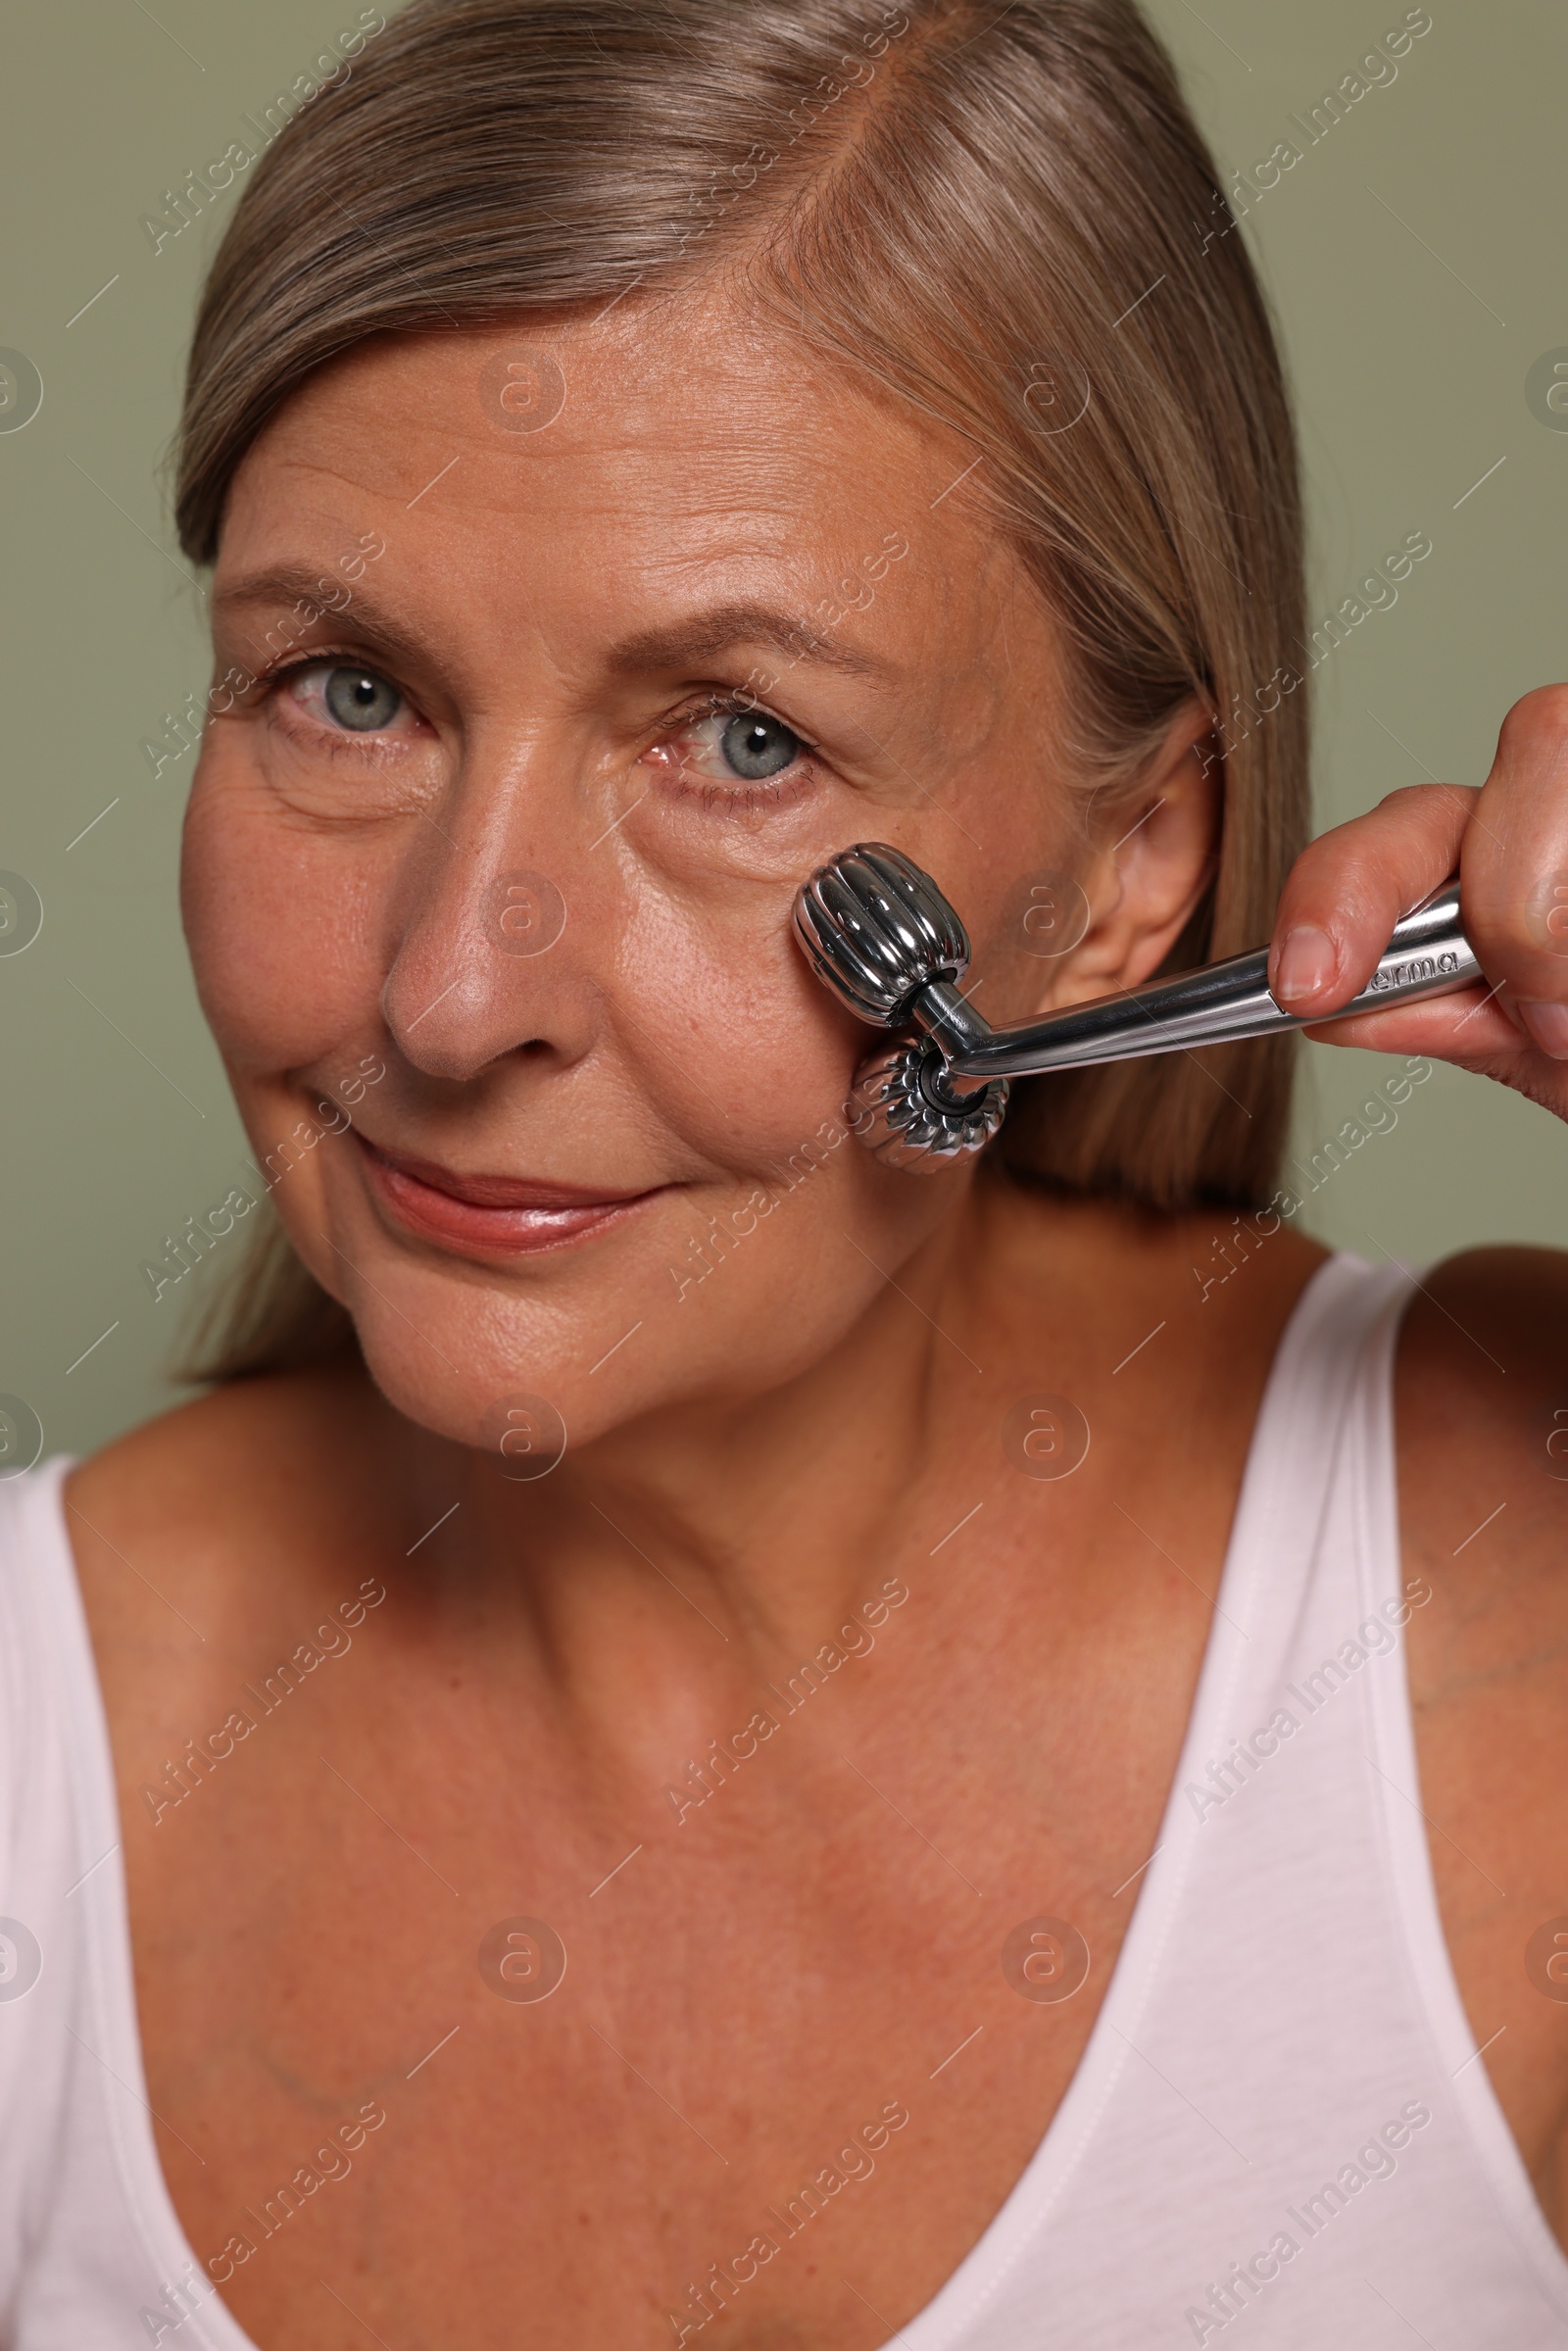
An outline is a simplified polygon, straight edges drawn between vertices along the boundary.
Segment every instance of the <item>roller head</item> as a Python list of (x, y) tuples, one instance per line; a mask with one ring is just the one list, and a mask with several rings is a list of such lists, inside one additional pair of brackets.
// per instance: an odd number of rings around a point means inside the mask
[(946, 1077), (941, 1053), (930, 1040), (900, 1041), (878, 1049), (858, 1069), (849, 1103), (852, 1127), (860, 1143), (886, 1164), (912, 1172), (933, 1172), (952, 1165), (984, 1149), (1000, 1128), (1008, 1102), (1009, 1084), (1004, 1078), (962, 1093)]
[(968, 966), (971, 948), (962, 922), (928, 875), (890, 845), (858, 844), (821, 866), (800, 890), (794, 906), (795, 936), (816, 975), (858, 1018), (890, 1029), (907, 1025), (914, 998), (935, 980), (956, 981)]

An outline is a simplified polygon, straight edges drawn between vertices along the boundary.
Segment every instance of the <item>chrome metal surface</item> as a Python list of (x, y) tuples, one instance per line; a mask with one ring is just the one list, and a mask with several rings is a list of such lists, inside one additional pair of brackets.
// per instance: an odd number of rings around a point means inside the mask
[[(1321, 1016), (1301, 1016), (1285, 1011), (1267, 988), (1267, 950), (1258, 950), (1198, 970), (964, 1042), (949, 1058), (955, 1076), (983, 1078), (1042, 1073), (1324, 1025)], [(1451, 878), (1422, 906), (1401, 919), (1366, 987), (1327, 1018), (1333, 1021), (1468, 986), (1480, 977), (1480, 967), (1460, 923), (1457, 880)]]
[(796, 937), (817, 977), (858, 1016), (876, 1025), (899, 1027), (908, 1024), (915, 997), (934, 982), (960, 978), (970, 959), (970, 945), (962, 923), (930, 877), (898, 851), (884, 844), (865, 844), (844, 852), (814, 873), (797, 896), (793, 914)]
[(858, 1068), (850, 1103), (853, 1130), (860, 1142), (886, 1163), (918, 1172), (938, 1170), (983, 1149), (1001, 1126), (1010, 1088), (1004, 1077), (962, 1094), (952, 1087), (951, 1074), (938, 1047), (929, 1040), (906, 1040), (883, 1047)]
[[(880, 1026), (916, 1028), (923, 1041), (890, 1049), (863, 1065), (856, 1086), (870, 1085), (863, 1141), (895, 1164), (944, 1163), (983, 1146), (1000, 1123), (1006, 1094), (993, 1102), (996, 1081), (1287, 1032), (1326, 1020), (1286, 1011), (1268, 990), (1265, 949), (1038, 1019), (993, 1030), (956, 990), (971, 954), (963, 924), (929, 875), (886, 844), (862, 844), (843, 853), (815, 873), (796, 898), (795, 933), (818, 977), (859, 1017)], [(1459, 990), (1484, 976), (1462, 928), (1456, 875), (1398, 922), (1369, 983), (1327, 1021)], [(966, 1078), (987, 1086), (978, 1108), (951, 1100)]]

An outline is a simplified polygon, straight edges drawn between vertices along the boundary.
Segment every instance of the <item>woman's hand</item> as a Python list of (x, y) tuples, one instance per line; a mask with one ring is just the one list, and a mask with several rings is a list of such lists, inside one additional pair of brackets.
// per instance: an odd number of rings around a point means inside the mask
[(1270, 951), (1270, 987), (1283, 1005), (1297, 1015), (1330, 1014), (1367, 983), (1397, 919), (1458, 868), (1464, 924), (1488, 985), (1310, 1030), (1320, 1040), (1382, 1052), (1427, 1055), (1490, 1075), (1568, 1119), (1568, 684), (1530, 692), (1507, 712), (1490, 775), (1482, 789), (1419, 785), (1391, 794), (1376, 808), (1321, 836), (1295, 863), (1283, 893)]

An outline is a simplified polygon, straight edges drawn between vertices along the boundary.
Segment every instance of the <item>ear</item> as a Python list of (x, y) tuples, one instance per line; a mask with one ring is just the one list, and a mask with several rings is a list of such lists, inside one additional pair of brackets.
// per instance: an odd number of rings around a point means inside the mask
[(1194, 697), (1180, 708), (1133, 790), (1099, 796), (1090, 814), (1090, 855), (1079, 875), (1090, 908), (1088, 925), (1078, 945), (1059, 958), (1039, 1008), (1043, 1012), (1140, 985), (1158, 968), (1198, 906), (1216, 863), (1220, 817), (1220, 763), (1213, 751), (1213, 714)]

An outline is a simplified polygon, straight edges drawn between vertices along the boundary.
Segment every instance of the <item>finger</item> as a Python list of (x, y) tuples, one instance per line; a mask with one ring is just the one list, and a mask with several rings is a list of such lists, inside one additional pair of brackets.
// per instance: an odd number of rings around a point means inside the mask
[(1468, 819), (1480, 795), (1473, 789), (1435, 785), (1409, 787), (1390, 795), (1376, 808), (1330, 831), (1308, 846), (1293, 867), (1282, 896), (1270, 951), (1269, 987), (1283, 1007), (1298, 1016), (1322, 1014), (1347, 1002), (1364, 987), (1388, 946), (1396, 922), (1439, 886), (1457, 865)]
[(1479, 985), (1450, 995), (1402, 1004), (1385, 1010), (1357, 1014), (1346, 1020), (1308, 1027), (1304, 1033), (1314, 1041), (1383, 1053), (1424, 1056), (1495, 1075), (1499, 1061), (1524, 1062), (1534, 1057), (1529, 1042), (1504, 1014), (1496, 989)]
[(1502, 985), (1501, 1003), (1519, 1019), (1537, 1047), (1556, 1059), (1568, 1058), (1568, 685), (1538, 688), (1514, 706), (1502, 724), (1495, 758), (1466, 836), (1461, 869), (1466, 931), (1491, 979)]
[(1403, 1057), (1405, 1071), (1416, 1083), (1429, 1074), (1433, 1062), (1444, 1062), (1505, 1085), (1563, 1120), (1568, 1120), (1568, 1063), (1547, 1057), (1501, 1008), (1506, 998), (1494, 991), (1476, 988), (1446, 997), (1409, 1003), (1304, 1032), (1316, 1042), (1339, 1044)]

